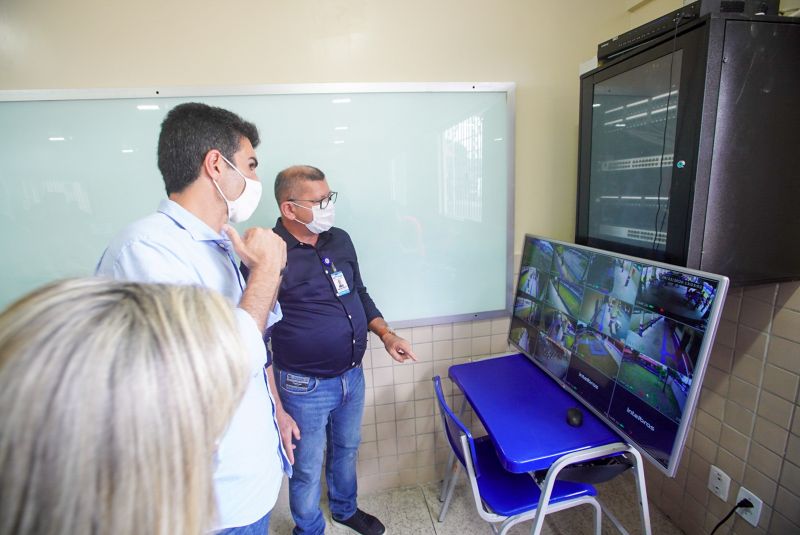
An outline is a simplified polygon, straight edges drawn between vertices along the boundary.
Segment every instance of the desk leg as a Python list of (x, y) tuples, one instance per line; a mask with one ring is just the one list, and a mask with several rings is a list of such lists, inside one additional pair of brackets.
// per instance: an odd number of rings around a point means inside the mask
[[(623, 451), (631, 454), (635, 461), (635, 476), (641, 514), (643, 535), (651, 535), (650, 519), (642, 457), (637, 450), (627, 444), (616, 443), (589, 449), (579, 453), (567, 454), (557, 460), (550, 468), (544, 481), (540, 486), (542, 491), (531, 531), (531, 535), (538, 535), (543, 527), (544, 518), (548, 511), (554, 511), (559, 509), (548, 506), (551, 494), (559, 473), (563, 468), (571, 464), (599, 458)], [(603, 511), (620, 531), (623, 535), (628, 533), (609, 511), (603, 506)]]
[[(456, 461), (454, 452), (451, 447), (448, 459), (444, 468), (442, 486), (439, 498), (440, 503), (444, 501), (448, 490), (449, 479), (453, 476), (453, 465)], [(458, 418), (461, 419), (465, 410), (467, 401), (465, 396), (458, 411)]]
[(446, 495), (438, 519), (439, 522), (443, 522), (451, 501), (454, 490), (454, 487), (457, 481), (461, 466), (456, 464), (446, 484), (443, 484), (443, 490), (446, 490)]
[(463, 422), (463, 414), (466, 407), (467, 401), (466, 396), (464, 396), (463, 400), (462, 398), (462, 403), (459, 409), (458, 416), (458, 418), (462, 420)]
[(628, 451), (635, 459), (635, 476), (638, 494), (639, 496), (642, 527), (644, 535), (651, 535), (651, 529), (649, 509), (643, 464), (643, 460), (640, 454), (636, 449), (629, 447)]
[(445, 498), (447, 490), (450, 477), (452, 477), (452, 467), (455, 457), (454, 453), (451, 447), (448, 459), (444, 468), (442, 484), (441, 493), (440, 491), (439, 501), (443, 502)]
[(605, 504), (599, 500), (598, 501), (601, 506), (603, 515), (605, 515), (612, 523), (621, 535), (630, 535), (629, 533), (621, 523)]

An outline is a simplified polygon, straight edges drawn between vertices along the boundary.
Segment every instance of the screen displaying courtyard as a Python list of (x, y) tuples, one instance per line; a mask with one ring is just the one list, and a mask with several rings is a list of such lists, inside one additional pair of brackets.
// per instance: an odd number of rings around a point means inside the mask
[(685, 440), (688, 419), (694, 409), (699, 387), (696, 379), (702, 377), (718, 322), (728, 283), (724, 277), (528, 235), (525, 240), (509, 339), (534, 362), (571, 391), (660, 465), (668, 473), (674, 473), (676, 456)]

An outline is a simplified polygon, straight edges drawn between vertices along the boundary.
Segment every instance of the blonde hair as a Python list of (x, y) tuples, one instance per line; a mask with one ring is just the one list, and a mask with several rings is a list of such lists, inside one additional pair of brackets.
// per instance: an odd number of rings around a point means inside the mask
[(0, 314), (0, 534), (111, 533), (200, 533), (209, 528), (215, 509), (212, 479), (214, 446), (230, 420), (245, 390), (249, 362), (240, 340), (230, 304), (219, 295), (197, 287), (144, 284), (96, 279), (77, 279), (56, 283), (27, 295)]

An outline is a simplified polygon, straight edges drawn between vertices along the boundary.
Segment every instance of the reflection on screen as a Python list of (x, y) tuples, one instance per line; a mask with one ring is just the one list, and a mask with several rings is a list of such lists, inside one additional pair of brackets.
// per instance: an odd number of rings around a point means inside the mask
[(603, 251), (526, 236), (509, 339), (541, 367), (568, 387), (667, 471), (674, 473), (687, 426), (682, 424), (694, 408), (688, 405), (694, 380), (705, 365), (727, 285), (727, 278), (615, 255)]

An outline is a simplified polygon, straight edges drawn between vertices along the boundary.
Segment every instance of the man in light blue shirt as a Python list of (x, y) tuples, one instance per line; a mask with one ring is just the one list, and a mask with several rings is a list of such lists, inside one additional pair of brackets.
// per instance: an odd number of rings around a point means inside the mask
[[(250, 352), (252, 364), (251, 379), (242, 401), (219, 445), (214, 478), (219, 520), (213, 528), (227, 533), (266, 533), (271, 510), (277, 498), (284, 470), (291, 476), (292, 438), (299, 439), (299, 429), (269, 390), (275, 388), (273, 373), (266, 373), (267, 355), (261, 333), (281, 318), (280, 307), (276, 300), (282, 269), (286, 263), (285, 242), (266, 228), (250, 228), (241, 237), (229, 223), (243, 221), (253, 213), (261, 197), (261, 184), (255, 172), (258, 163), (254, 148), (260, 143), (256, 126), (225, 110), (190, 102), (173, 108), (163, 122), (158, 147), (158, 165), (164, 179), (168, 199), (161, 202), (156, 213), (131, 224), (112, 240), (99, 262), (96, 275), (136, 281), (201, 285), (216, 290), (228, 298), (234, 307), (243, 342)], [(239, 271), (237, 256), (251, 270), (247, 285)]]

